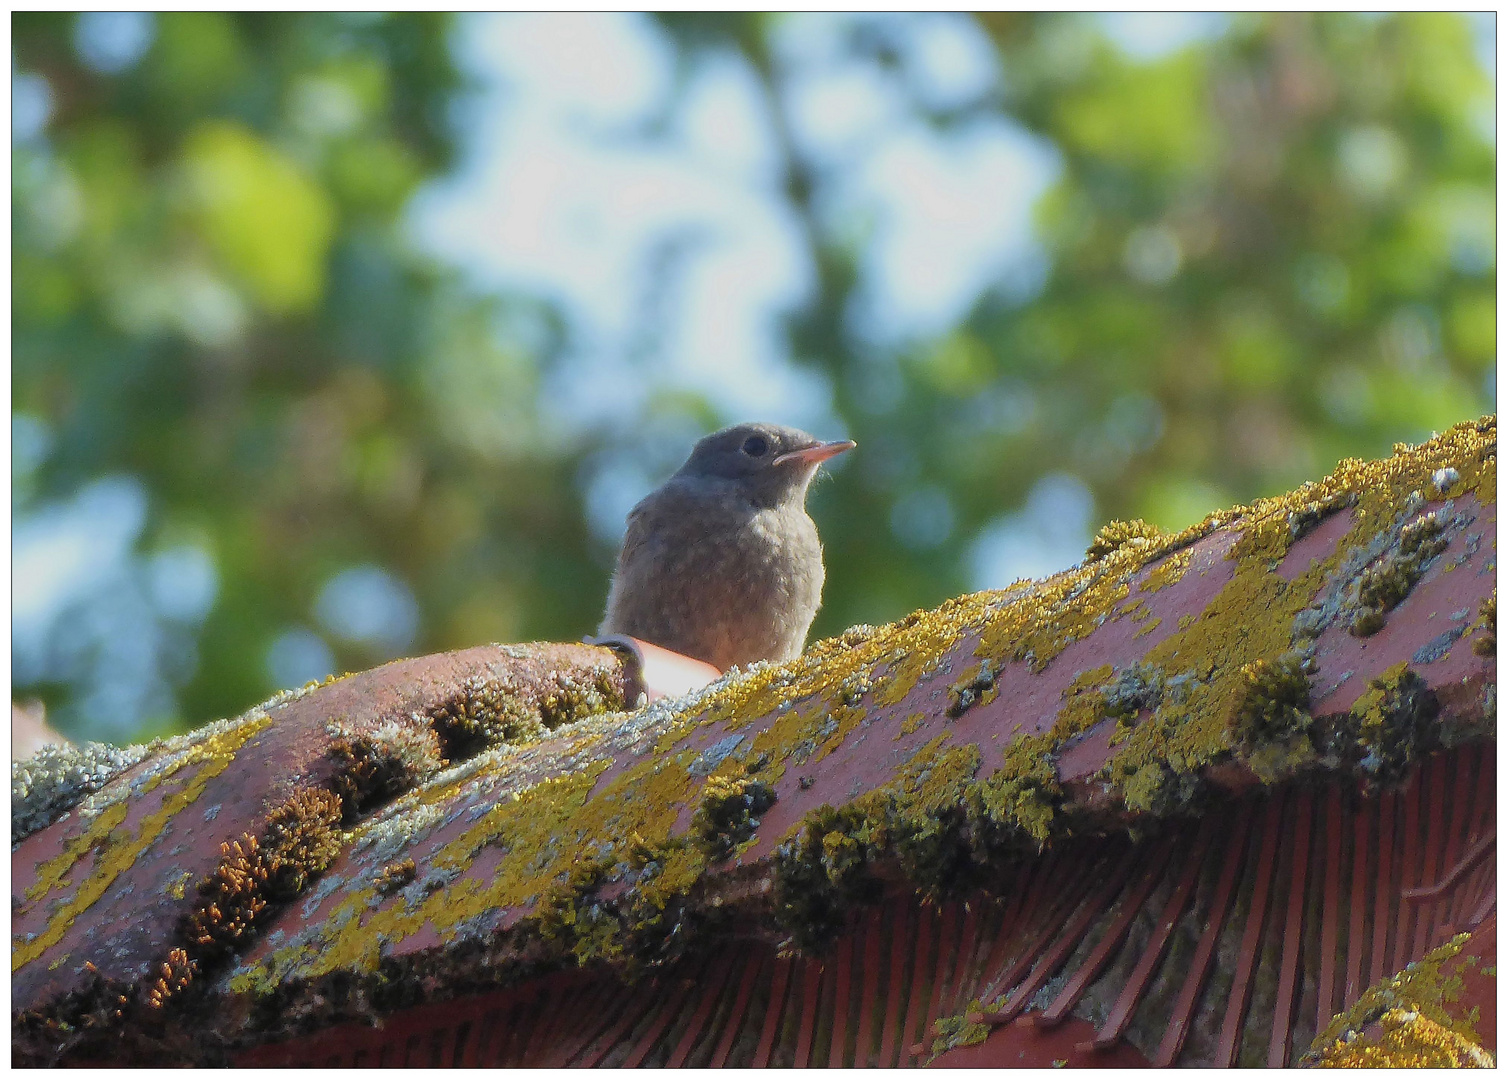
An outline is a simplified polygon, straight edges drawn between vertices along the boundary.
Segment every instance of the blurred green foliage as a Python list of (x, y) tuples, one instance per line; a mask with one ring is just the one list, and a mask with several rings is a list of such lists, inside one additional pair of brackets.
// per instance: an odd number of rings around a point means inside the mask
[[(117, 72), (81, 60), (75, 15), (26, 13), (13, 16), (15, 70), (45, 78), (53, 100), (45, 137), (16, 144), (13, 162), (13, 380), (15, 412), (46, 423), (55, 448), (15, 486), (18, 514), (112, 473), (140, 476), (150, 499), (143, 551), (192, 543), (212, 555), (220, 583), (173, 713), (150, 719), (169, 728), (237, 711), (270, 690), (266, 655), (279, 634), (306, 624), (323, 584), (348, 566), (380, 565), (414, 591), (420, 619), (409, 653), (528, 638), (573, 639), (596, 624), (610, 555), (588, 537), (577, 470), (600, 444), (562, 439), (540, 420), (539, 395), (564, 330), (549, 309), (517, 297), (480, 297), (405, 243), (399, 216), (419, 183), (450, 168), (457, 140), (446, 119), (461, 86), (441, 15), (159, 14), (146, 54)], [(982, 15), (1003, 71), (1000, 90), (965, 111), (1005, 113), (1058, 148), (1063, 173), (1036, 213), (1048, 263), (1038, 288), (993, 291), (950, 332), (892, 354), (865, 343), (848, 325), (867, 237), (829, 227), (814, 206), (825, 178), (778, 123), (787, 194), (818, 268), (817, 292), (786, 328), (793, 358), (830, 376), (837, 410), (862, 448), (849, 468), (813, 493), (832, 569), (818, 633), (891, 618), (969, 588), (969, 545), (1047, 473), (1072, 473), (1093, 491), (1097, 518), (1140, 517), (1176, 528), (1221, 505), (1287, 489), (1349, 455), (1372, 455), (1495, 407), (1495, 172), (1491, 83), (1474, 57), (1468, 24), (1455, 15), (1237, 16), (1226, 34), (1148, 63), (1126, 58), (1082, 15)], [(688, 60), (707, 50), (737, 50), (780, 103), (786, 76), (770, 45), (779, 17), (670, 15), (660, 20)], [(67, 680), (16, 688), (45, 698), (65, 730), (88, 734)], [(921, 542), (890, 524), (904, 499), (951, 522)], [(340, 669), (367, 667), (392, 651), (370, 642), (332, 640)], [(855, 35), (852, 50), (893, 64), (882, 41)], [(942, 128), (966, 117), (914, 105)], [(670, 405), (706, 424), (704, 404)]]
[[(436, 649), (529, 636), (573, 638), (597, 616), (601, 587), (573, 496), (571, 463), (535, 421), (539, 350), (512, 342), (515, 322), (549, 325), (549, 313), (467, 293), (453, 272), (417, 258), (399, 232), (399, 214), (420, 181), (449, 167), (455, 150), (446, 110), (461, 85), (448, 48), (449, 19), (428, 15), (179, 13), (159, 14), (150, 48), (128, 71), (92, 71), (74, 47), (75, 16), (19, 13), (14, 22), (16, 69), (45, 77), (54, 101), (46, 141), (17, 144), (14, 154), (14, 410), (50, 425), (53, 451), (17, 491), (21, 511), (104, 473), (143, 477), (150, 502), (145, 550), (188, 543), (207, 549), (218, 569), (219, 595), (197, 638), (198, 670), (181, 690), (179, 714), (154, 719), (175, 726), (240, 710), (269, 691), (268, 646), (289, 627), (306, 625), (322, 583), (347, 566), (377, 564), (408, 584), (420, 602), (420, 630), (409, 649)], [(64, 730), (88, 725), (67, 709), (73, 686), (19, 686), (46, 699)], [(356, 670), (388, 657), (380, 646), (335, 640), (337, 666)]]
[[(1003, 13), (978, 17), (1000, 55), (1002, 89), (971, 111), (1002, 111), (1058, 147), (1064, 170), (1036, 211), (1049, 263), (1044, 283), (1026, 296), (987, 295), (957, 329), (894, 358), (874, 355), (845, 325), (866, 242), (824, 230), (814, 204), (824, 176), (786, 139), (786, 189), (804, 217), (820, 270), (820, 297), (792, 322), (794, 355), (834, 375), (839, 409), (863, 450), (837, 484), (820, 489), (824, 542), (841, 552), (816, 631), (832, 634), (853, 620), (880, 620), (967, 589), (967, 547), (989, 521), (1021, 503), (1042, 475), (1065, 471), (1089, 485), (1100, 519), (1140, 517), (1176, 529), (1221, 506), (1287, 490), (1350, 456), (1374, 456), (1495, 408), (1495, 158), (1492, 84), (1474, 54), (1467, 20), (1447, 14), (1235, 16), (1227, 33), (1147, 63), (1125, 57), (1088, 15)], [(667, 16), (683, 48), (739, 48), (778, 92), (783, 73), (769, 46), (769, 16)], [(903, 490), (947, 492), (956, 521), (948, 538), (920, 551), (883, 527)], [(894, 64), (893, 44), (856, 37), (850, 48)], [(934, 111), (931, 121), (945, 127), (966, 117)], [(875, 381), (899, 383), (876, 403)]]

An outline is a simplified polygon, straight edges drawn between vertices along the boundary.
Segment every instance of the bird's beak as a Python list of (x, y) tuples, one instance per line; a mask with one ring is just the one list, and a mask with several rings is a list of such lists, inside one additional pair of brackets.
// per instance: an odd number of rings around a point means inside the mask
[(819, 444), (799, 450), (784, 453), (775, 458), (773, 464), (777, 466), (792, 462), (815, 465), (855, 447), (856, 443), (850, 439)]

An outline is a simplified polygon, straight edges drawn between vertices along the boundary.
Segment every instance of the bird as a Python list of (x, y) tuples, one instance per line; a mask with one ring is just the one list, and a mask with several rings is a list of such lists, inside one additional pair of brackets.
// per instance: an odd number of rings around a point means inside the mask
[(632, 507), (598, 635), (628, 635), (705, 662), (722, 671), (762, 660), (781, 661), (799, 656), (820, 603), (825, 573), (818, 529), (804, 507), (807, 491), (821, 463), (856, 446), (851, 440), (824, 442), (791, 427), (755, 422), (730, 426), (698, 440), (684, 464), (661, 486)]

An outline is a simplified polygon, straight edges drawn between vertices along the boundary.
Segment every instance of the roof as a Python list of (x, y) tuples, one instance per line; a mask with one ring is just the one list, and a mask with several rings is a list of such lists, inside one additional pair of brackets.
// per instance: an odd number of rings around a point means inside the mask
[(1340, 777), (1384, 789), (1431, 749), (1495, 738), (1495, 419), (1484, 417), (1378, 462), (1345, 461), (1323, 482), (1215, 515), (1175, 536), (1135, 522), (1108, 525), (1082, 564), (1045, 580), (963, 597), (883, 627), (855, 627), (783, 665), (756, 665), (682, 697), (623, 713), (627, 684), (616, 653), (588, 646), (493, 646), (401, 662), (301, 691), (149, 750), (120, 774), (79, 782), (70, 814), (23, 839), (13, 854), (13, 1004), (17, 1051), (38, 1061), (117, 1051), (195, 1062), (341, 1020), (381, 1015), (415, 1000), (599, 961), (629, 972), (657, 969), (730, 922), (798, 950), (818, 948), (881, 881), (939, 899), (1003, 885), (1004, 868), (1087, 835), (1139, 833), (1242, 793), (1305, 776)]

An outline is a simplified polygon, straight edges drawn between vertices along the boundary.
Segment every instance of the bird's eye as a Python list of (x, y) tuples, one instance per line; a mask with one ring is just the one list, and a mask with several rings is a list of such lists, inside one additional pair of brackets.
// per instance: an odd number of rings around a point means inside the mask
[(768, 442), (763, 436), (755, 435), (746, 439), (742, 445), (742, 451), (752, 457), (762, 457), (768, 450), (769, 446)]

